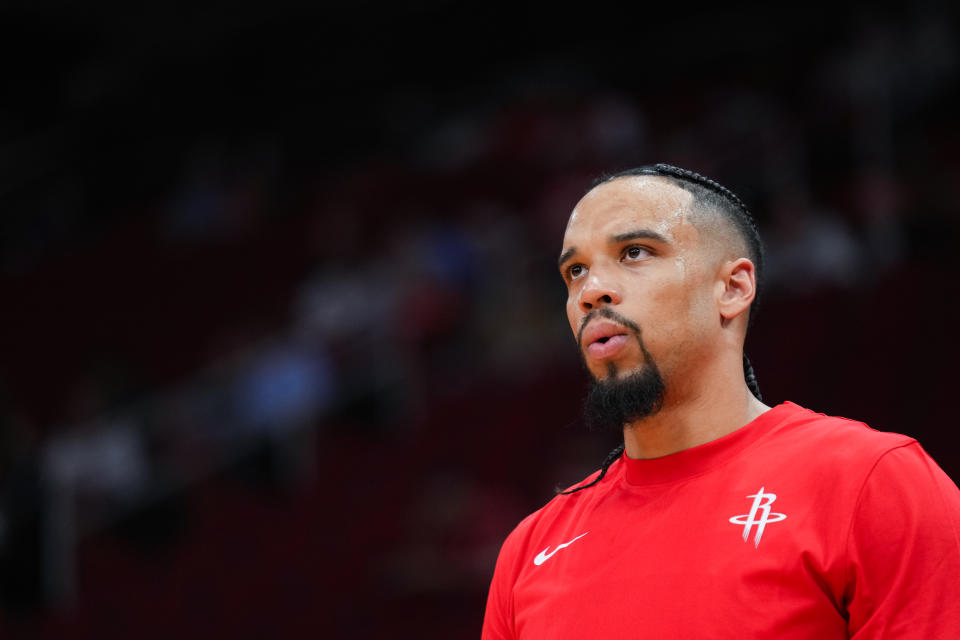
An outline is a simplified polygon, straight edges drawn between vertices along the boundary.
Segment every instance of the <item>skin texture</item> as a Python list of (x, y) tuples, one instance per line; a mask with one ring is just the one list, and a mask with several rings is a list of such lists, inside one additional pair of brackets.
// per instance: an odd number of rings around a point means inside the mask
[[(640, 341), (660, 371), (667, 388), (661, 411), (623, 427), (627, 455), (634, 458), (659, 457), (714, 440), (744, 425), (768, 409), (749, 392), (742, 373), (742, 353), (749, 309), (755, 293), (755, 272), (741, 239), (720, 214), (697, 207), (690, 193), (658, 176), (621, 177), (593, 188), (574, 208), (566, 229), (560, 263), (561, 273), (568, 287), (567, 314), (574, 337), (584, 337), (580, 347), (588, 370), (597, 379), (624, 375), (649, 365)], [(604, 333), (617, 332), (617, 323), (597, 315), (602, 307), (640, 327), (640, 340), (634, 335), (609, 354), (587, 344), (601, 326)]]

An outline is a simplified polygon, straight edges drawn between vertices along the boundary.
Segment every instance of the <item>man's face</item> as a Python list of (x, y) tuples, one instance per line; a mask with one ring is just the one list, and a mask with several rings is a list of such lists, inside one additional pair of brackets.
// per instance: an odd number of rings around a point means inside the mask
[(659, 177), (622, 177), (600, 185), (585, 195), (574, 209), (565, 232), (560, 269), (568, 288), (567, 316), (588, 370), (597, 381), (626, 376), (656, 366), (671, 389), (671, 379), (682, 378), (696, 361), (709, 353), (710, 335), (720, 324), (714, 301), (717, 254), (690, 220), (692, 194)]

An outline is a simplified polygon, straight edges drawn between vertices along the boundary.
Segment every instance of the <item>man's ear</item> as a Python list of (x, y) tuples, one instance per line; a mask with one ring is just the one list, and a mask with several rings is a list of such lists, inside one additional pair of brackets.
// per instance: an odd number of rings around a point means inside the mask
[(747, 257), (725, 262), (721, 269), (717, 287), (718, 294), (717, 303), (720, 314), (724, 321), (729, 321), (748, 311), (756, 293), (756, 276), (754, 264)]

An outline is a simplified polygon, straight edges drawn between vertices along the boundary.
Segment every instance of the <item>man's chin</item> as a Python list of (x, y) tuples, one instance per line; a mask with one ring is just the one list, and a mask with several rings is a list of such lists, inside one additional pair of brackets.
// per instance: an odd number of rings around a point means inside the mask
[(662, 406), (665, 393), (665, 386), (656, 364), (645, 365), (633, 369), (618, 371), (616, 367), (608, 367), (607, 375), (600, 379), (594, 378), (584, 404), (584, 417), (589, 427), (598, 430), (619, 432), (625, 425), (650, 416), (658, 412)]

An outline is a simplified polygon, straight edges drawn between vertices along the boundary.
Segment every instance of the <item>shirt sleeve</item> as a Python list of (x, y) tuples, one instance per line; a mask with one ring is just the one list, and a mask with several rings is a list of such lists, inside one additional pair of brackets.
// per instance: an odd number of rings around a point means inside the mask
[(849, 573), (845, 595), (849, 637), (861, 640), (884, 638), (908, 639), (960, 638), (960, 490), (915, 441), (887, 452), (878, 460), (863, 486), (852, 520), (848, 540)]

